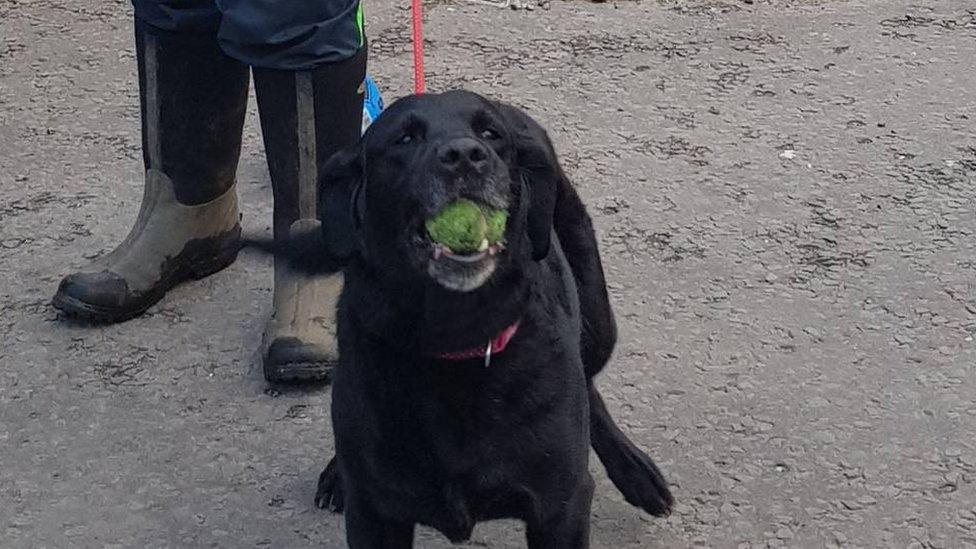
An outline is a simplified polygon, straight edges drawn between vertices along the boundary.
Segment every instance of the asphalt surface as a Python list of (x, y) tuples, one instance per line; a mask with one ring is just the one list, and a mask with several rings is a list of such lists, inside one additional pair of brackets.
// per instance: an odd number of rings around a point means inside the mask
[[(613, 414), (668, 475), (679, 503), (669, 519), (651, 519), (624, 503), (593, 458), (598, 484), (593, 509), (593, 547), (971, 547), (976, 545), (976, 186), (976, 4), (963, 0), (589, 2), (550, 0), (501, 9), (458, 0), (428, 2), (428, 77), (431, 90), (466, 87), (524, 106), (551, 131), (565, 165), (595, 216), (621, 332), (615, 359), (599, 381)], [(256, 347), (270, 306), (270, 260), (247, 252), (226, 272), (175, 290), (145, 316), (121, 325), (94, 328), (63, 322), (48, 303), (60, 277), (121, 241), (134, 218), (142, 190), (131, 10), (125, 1), (0, 0), (0, 455), (0, 547), (341, 547), (344, 539), (342, 518), (312, 507), (315, 478), (331, 453), (328, 389), (271, 390), (262, 379)], [(389, 100), (410, 91), (409, 13), (391, 1), (368, 3), (373, 71)], [(269, 234), (270, 188), (252, 101), (239, 176), (247, 232)], [(522, 526), (506, 521), (479, 525), (468, 547), (523, 547)], [(424, 530), (417, 547), (447, 547), (443, 538)]]

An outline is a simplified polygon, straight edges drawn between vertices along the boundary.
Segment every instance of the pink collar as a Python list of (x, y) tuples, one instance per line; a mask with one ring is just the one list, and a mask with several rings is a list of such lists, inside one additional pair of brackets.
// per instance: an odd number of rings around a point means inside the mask
[(435, 357), (442, 360), (457, 361), (467, 360), (477, 358), (484, 357), (485, 361), (485, 367), (489, 366), (493, 354), (497, 354), (503, 352), (516, 333), (518, 329), (520, 321), (516, 321), (511, 325), (506, 328), (494, 338), (488, 341), (485, 347), (474, 348), (462, 351), (442, 353), (436, 354)]

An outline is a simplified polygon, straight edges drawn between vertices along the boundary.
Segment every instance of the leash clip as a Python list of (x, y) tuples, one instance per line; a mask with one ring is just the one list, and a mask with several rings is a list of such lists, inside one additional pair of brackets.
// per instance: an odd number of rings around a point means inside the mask
[(491, 357), (492, 353), (492, 342), (489, 338), (486, 348), (484, 367), (487, 368), (490, 366)]

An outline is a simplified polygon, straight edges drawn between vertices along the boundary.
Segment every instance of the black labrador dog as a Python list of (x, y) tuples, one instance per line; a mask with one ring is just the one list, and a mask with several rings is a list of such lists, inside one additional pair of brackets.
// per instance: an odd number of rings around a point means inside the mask
[[(593, 483), (587, 465), (591, 445), (628, 502), (654, 515), (667, 515), (674, 500), (657, 466), (618, 429), (591, 380), (608, 362), (617, 336), (592, 223), (581, 200), (565, 176), (546, 132), (521, 110), (464, 91), (405, 97), (388, 107), (354, 148), (336, 154), (321, 172), (319, 207), (326, 253), (292, 253), (310, 271), (342, 262), (346, 281), (338, 309), (339, 364), (333, 381), (332, 414), (337, 454), (318, 480), (317, 505), (344, 511), (350, 548), (410, 548), (416, 523), (434, 527), (455, 543), (467, 540), (477, 521), (514, 517), (526, 522), (529, 548), (587, 548)], [(510, 212), (503, 245), (464, 255), (455, 254), (429, 240), (424, 222), (459, 197)]]

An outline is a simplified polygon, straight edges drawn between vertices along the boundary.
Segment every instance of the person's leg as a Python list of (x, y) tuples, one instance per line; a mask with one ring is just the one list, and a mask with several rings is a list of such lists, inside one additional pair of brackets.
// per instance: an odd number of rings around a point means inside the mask
[(248, 92), (248, 67), (220, 52), (216, 37), (220, 16), (212, 0), (134, 0), (136, 17), (135, 30), (141, 110), (145, 187), (141, 209), (129, 235), (116, 249), (81, 272), (68, 275), (62, 281), (52, 303), (67, 314), (104, 322), (117, 322), (136, 316), (161, 299), (170, 288), (185, 280), (206, 276), (227, 267), (236, 258), (240, 233), (239, 216), (234, 185)]
[(327, 64), (348, 60), (366, 45), (363, 19), (363, 7), (360, 0), (305, 0), (301, 2), (284, 2), (280, 0), (215, 0), (223, 16), (219, 33), (220, 44), (227, 54), (254, 67), (294, 71), (313, 70)]
[[(359, 0), (315, 0), (283, 4), (277, 0), (217, 0), (223, 16), (219, 37), (225, 51), (252, 66), (264, 139), (274, 194), (274, 238), (286, 239), (296, 221), (316, 218), (316, 190), (319, 171), (333, 153), (355, 144), (361, 134), (364, 85), (367, 57)], [(282, 261), (275, 261), (273, 312), (264, 337), (264, 372), (269, 381), (327, 379), (338, 357), (333, 320), (341, 285), (341, 274), (311, 277), (294, 272)]]

